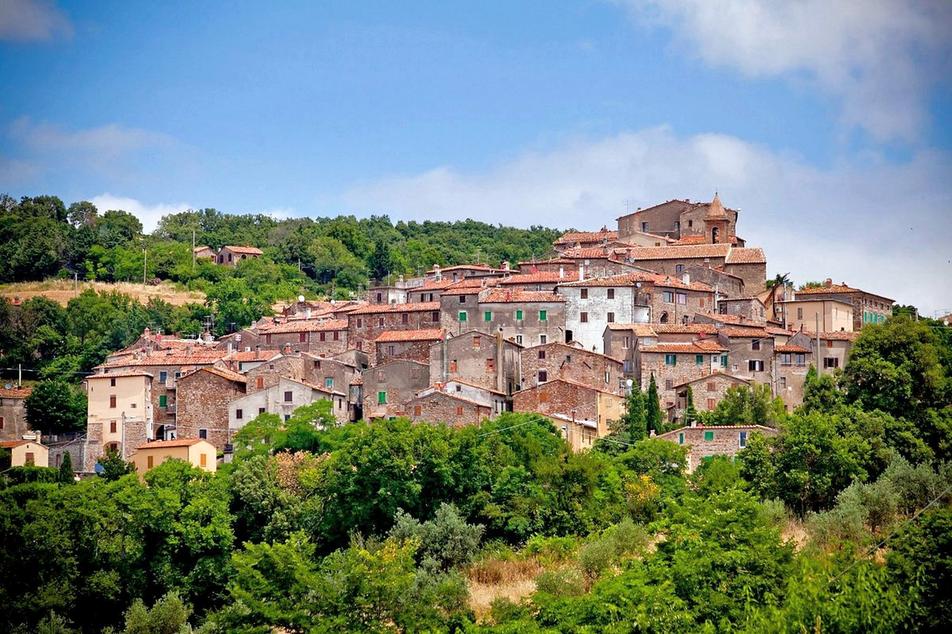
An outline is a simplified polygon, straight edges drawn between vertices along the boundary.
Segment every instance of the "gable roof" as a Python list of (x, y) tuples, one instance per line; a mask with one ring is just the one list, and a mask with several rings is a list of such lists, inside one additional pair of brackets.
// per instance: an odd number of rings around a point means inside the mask
[(479, 303), (565, 303), (565, 298), (548, 291), (528, 291), (494, 288), (490, 288), (481, 292), (479, 296)]
[(222, 249), (228, 249), (234, 253), (256, 255), (262, 255), (263, 251), (255, 247), (250, 246), (232, 245), (227, 245), (222, 247)]
[(171, 440), (164, 440), (147, 442), (136, 447), (134, 451), (139, 451), (147, 449), (178, 448), (176, 447), (189, 447), (204, 442), (208, 442), (207, 440), (196, 438), (178, 438)]
[(690, 342), (661, 342), (651, 345), (642, 347), (639, 349), (641, 353), (658, 353), (681, 354), (709, 354), (713, 353), (726, 352), (727, 350), (716, 341), (711, 339), (703, 339)]
[(705, 381), (709, 381), (713, 379), (721, 379), (749, 385), (752, 381), (719, 371), (715, 371), (710, 374), (682, 382), (673, 386), (675, 388)]
[(349, 315), (381, 314), (388, 313), (416, 312), (439, 311), (440, 307), (440, 302), (413, 302), (415, 303), (395, 304), (377, 304), (367, 305), (350, 312)]
[(570, 282), (578, 279), (579, 275), (577, 270), (570, 270), (566, 271), (539, 271), (527, 273), (519, 273), (500, 280), (499, 284), (503, 286), (510, 285), (541, 283), (553, 283)]
[(247, 377), (241, 374), (225, 369), (214, 366), (209, 366), (205, 367), (199, 368), (182, 375), (178, 380), (180, 381), (189, 377), (194, 376), (201, 372), (207, 372), (227, 380), (243, 384), (247, 382)]
[(846, 294), (859, 293), (874, 296), (891, 302), (895, 301), (890, 298), (849, 286), (845, 282), (838, 284), (834, 284), (830, 281), (829, 283), (816, 287), (805, 288), (801, 290), (795, 291), (795, 297), (799, 298), (799, 295), (824, 294)]
[(32, 392), (32, 387), (21, 387), (6, 388), (0, 387), (0, 398), (21, 399), (27, 398)]
[(262, 334), (274, 334), (329, 331), (340, 330), (346, 330), (348, 326), (347, 320), (288, 319), (283, 321), (274, 322), (276, 321), (265, 322), (253, 327), (251, 332), (256, 332)]
[(405, 342), (420, 341), (435, 341), (444, 338), (445, 330), (441, 329), (396, 330), (390, 330), (382, 332), (375, 340), (376, 343)]
[(639, 283), (645, 283), (660, 287), (700, 291), (712, 293), (713, 287), (705, 283), (693, 281), (685, 283), (680, 277), (644, 271), (633, 271), (609, 276), (595, 277), (578, 281), (568, 281), (559, 284), (559, 287), (614, 287), (629, 286)]
[(590, 243), (605, 240), (614, 240), (618, 238), (618, 232), (614, 230), (609, 230), (605, 227), (600, 230), (595, 232), (577, 231), (567, 232), (555, 240), (554, 244), (558, 245), (578, 243)]

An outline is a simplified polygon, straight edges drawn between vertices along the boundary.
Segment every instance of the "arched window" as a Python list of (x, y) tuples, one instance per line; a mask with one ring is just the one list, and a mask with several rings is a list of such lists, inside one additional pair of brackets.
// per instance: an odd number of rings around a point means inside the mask
[(718, 244), (719, 235), (719, 231), (717, 227), (713, 227), (711, 231), (711, 242), (716, 244), (717, 242)]
[(663, 312), (660, 317), (659, 320), (660, 323), (668, 323), (668, 314), (667, 312)]

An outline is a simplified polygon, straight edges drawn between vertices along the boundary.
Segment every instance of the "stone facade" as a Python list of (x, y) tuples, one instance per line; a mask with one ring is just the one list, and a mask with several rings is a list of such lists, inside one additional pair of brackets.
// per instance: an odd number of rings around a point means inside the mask
[(445, 424), (455, 427), (479, 423), (493, 415), (492, 409), (485, 405), (454, 394), (436, 390), (432, 390), (406, 402), (406, 415), (415, 422), (424, 422), (434, 424)]
[(445, 334), (441, 328), (433, 329), (417, 331), (392, 331), (382, 333), (375, 342), (375, 357), (378, 365), (399, 359), (406, 359), (429, 364), (431, 346), (443, 338)]
[(313, 320), (309, 319), (289, 319), (285, 317), (270, 317), (261, 319), (254, 327), (244, 329), (232, 337), (234, 349), (243, 351), (264, 350), (307, 352), (315, 354), (332, 355), (348, 350), (348, 326), (346, 320), (338, 319)]
[(430, 346), (430, 376), (433, 381), (445, 383), (454, 380), (460, 380), (509, 395), (520, 388), (520, 367), (522, 346), (503, 338), (501, 333), (489, 334), (475, 330), (471, 330), (456, 336), (447, 338)]
[(753, 323), (766, 323), (767, 311), (762, 301), (756, 297), (739, 297), (731, 298), (719, 299), (717, 303), (717, 311), (719, 314), (740, 316), (751, 321)]
[(657, 437), (686, 447), (688, 451), (687, 459), (688, 463), (687, 467), (689, 472), (693, 472), (702, 462), (714, 456), (723, 456), (732, 458), (747, 445), (751, 436), (756, 433), (768, 437), (777, 435), (778, 430), (760, 425), (738, 425), (709, 427), (701, 426), (685, 427), (662, 434)]
[(564, 379), (570, 382), (621, 395), (625, 393), (623, 371), (623, 363), (607, 356), (562, 343), (551, 343), (524, 349), (521, 354), (522, 386), (528, 388), (556, 379)]
[(363, 416), (368, 420), (406, 415), (406, 403), (416, 397), (417, 393), (430, 385), (430, 365), (408, 360), (397, 360), (362, 371), (363, 385)]
[(718, 330), (718, 342), (727, 349), (729, 374), (757, 383), (765, 383), (774, 387), (774, 338), (763, 329), (733, 326), (724, 326)]
[[(796, 292), (796, 299), (833, 299), (849, 304), (853, 307), (853, 330), (858, 331), (867, 323), (883, 323), (892, 313), (892, 307), (894, 300), (858, 289), (850, 287), (844, 283), (835, 284), (828, 278), (823, 285), (819, 287), (803, 289)], [(807, 329), (816, 330), (812, 325), (806, 324)]]
[(245, 390), (249, 393), (271, 388), (278, 384), (282, 378), (293, 379), (299, 381), (304, 381), (306, 377), (306, 369), (307, 361), (302, 354), (278, 354), (262, 364), (253, 368), (245, 373), (247, 389)]
[(640, 378), (639, 383), (642, 390), (647, 390), (652, 375), (654, 375), (658, 390), (660, 404), (663, 410), (673, 413), (677, 403), (677, 393), (675, 386), (707, 376), (718, 371), (724, 371), (724, 360), (727, 350), (712, 340), (702, 340), (689, 343), (659, 343), (652, 345), (640, 346), (636, 349), (639, 359)]
[(30, 431), (26, 418), (25, 400), (31, 392), (31, 388), (21, 387), (14, 387), (10, 388), (0, 388), (0, 441), (19, 440)]
[(229, 424), (229, 403), (245, 394), (246, 390), (246, 377), (229, 371), (215, 368), (204, 368), (181, 377), (178, 382), (177, 393), (177, 415), (176, 436), (182, 438), (196, 438), (207, 440), (219, 451), (224, 451), (227, 444), (231, 444), (231, 434)]
[(348, 334), (350, 345), (366, 352), (370, 358), (371, 365), (376, 364), (374, 342), (383, 332), (401, 330), (422, 330), (439, 328), (441, 319), (439, 302), (422, 302), (393, 305), (371, 305), (354, 310), (348, 314)]
[(154, 414), (154, 399), (152, 394), (153, 376), (144, 372), (114, 372), (109, 374), (94, 374), (86, 377), (85, 382), (88, 403), (86, 445), (83, 452), (83, 463), (76, 463), (75, 469), (85, 472), (92, 472), (97, 461), (109, 449), (114, 449), (127, 460), (135, 447), (155, 437)]
[(624, 397), (560, 379), (556, 379), (539, 385), (521, 390), (513, 395), (513, 411), (522, 412), (534, 412), (546, 415), (561, 415), (570, 419), (594, 421), (597, 426), (597, 436), (600, 437), (608, 432), (608, 422), (619, 420), (624, 411)]
[(296, 380), (282, 377), (276, 384), (263, 390), (255, 391), (235, 399), (228, 404), (228, 425), (232, 436), (248, 422), (263, 413), (276, 414), (286, 421), (297, 408), (322, 400), (330, 400), (332, 407), (332, 412), (339, 425), (348, 422), (348, 410), (345, 391), (328, 391), (321, 387)]
[(787, 410), (790, 411), (802, 404), (805, 379), (810, 366), (815, 364), (810, 341), (802, 332), (791, 337), (784, 343), (775, 346), (776, 394), (781, 397)]
[(557, 292), (565, 299), (566, 340), (577, 342), (586, 350), (599, 351), (603, 349), (602, 336), (608, 323), (644, 323), (650, 320), (650, 292), (643, 282), (635, 282), (634, 278), (643, 276), (621, 275), (560, 285)]
[(715, 410), (717, 406), (723, 399), (728, 389), (737, 386), (750, 386), (752, 382), (721, 372), (714, 373), (674, 386), (677, 399), (675, 409), (672, 416), (672, 420), (682, 420), (687, 406), (687, 393), (690, 388), (694, 406), (697, 411), (709, 412)]

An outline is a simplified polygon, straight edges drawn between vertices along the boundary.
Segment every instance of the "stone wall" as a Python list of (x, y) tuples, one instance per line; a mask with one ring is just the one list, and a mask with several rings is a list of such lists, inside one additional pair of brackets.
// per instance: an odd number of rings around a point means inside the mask
[(427, 395), (410, 400), (406, 406), (407, 416), (416, 422), (425, 422), (433, 424), (446, 424), (456, 427), (473, 424), (477, 424), (492, 416), (491, 409), (468, 400), (457, 398), (442, 392), (433, 392)]
[(208, 371), (199, 371), (184, 377), (178, 381), (177, 418), (176, 434), (178, 438), (201, 438), (200, 430), (205, 429), (206, 439), (219, 451), (223, 451), (230, 442), (228, 402), (245, 395), (245, 384), (222, 377)]
[(659, 438), (687, 447), (688, 451), (688, 472), (694, 471), (706, 458), (714, 456), (724, 456), (732, 458), (741, 450), (741, 434), (746, 433), (746, 443), (755, 433), (770, 437), (778, 434), (777, 430), (757, 425), (748, 426), (698, 427), (686, 427), (659, 435)]
[(523, 349), (521, 356), (522, 379), (520, 384), (525, 388), (534, 387), (539, 384), (540, 371), (546, 373), (545, 382), (560, 378), (597, 389), (624, 395), (622, 363), (604, 355), (587, 351), (576, 347), (560, 343), (551, 343), (546, 345)]
[[(406, 403), (415, 397), (417, 392), (429, 386), (430, 382), (429, 365), (406, 360), (399, 360), (362, 371), (364, 400), (363, 412), (365, 419), (382, 418), (404, 415)], [(385, 403), (380, 403), (379, 392), (386, 392)]]

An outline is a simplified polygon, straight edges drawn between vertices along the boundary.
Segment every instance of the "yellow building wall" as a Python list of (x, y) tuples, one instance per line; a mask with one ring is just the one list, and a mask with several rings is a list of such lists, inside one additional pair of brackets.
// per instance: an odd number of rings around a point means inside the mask
[(33, 458), (33, 465), (39, 467), (49, 467), (49, 452), (48, 448), (38, 443), (30, 442), (16, 446), (11, 449), (11, 467), (25, 466), (27, 463), (27, 454), (32, 454)]

